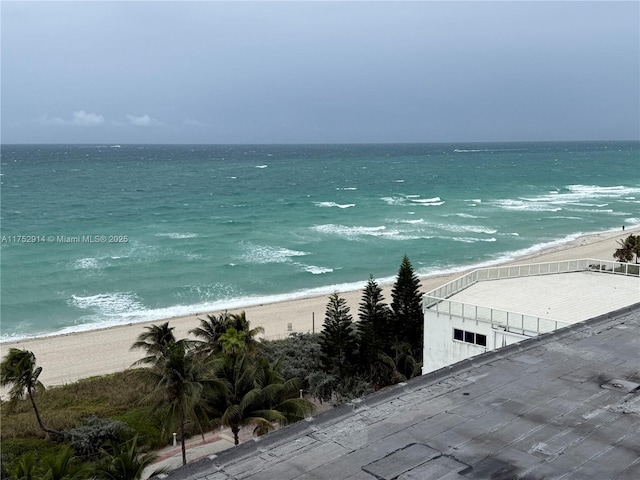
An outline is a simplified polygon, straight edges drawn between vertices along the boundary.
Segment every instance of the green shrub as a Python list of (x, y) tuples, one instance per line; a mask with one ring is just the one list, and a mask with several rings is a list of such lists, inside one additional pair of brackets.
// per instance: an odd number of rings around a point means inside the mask
[(153, 449), (160, 448), (166, 445), (165, 439), (162, 436), (162, 418), (150, 408), (146, 407), (138, 407), (115, 417), (115, 419), (120, 421), (127, 425), (134, 433), (138, 438), (138, 445), (147, 447)]
[(125, 423), (114, 420), (92, 416), (84, 420), (84, 425), (64, 431), (64, 439), (79, 456), (88, 457), (96, 455), (104, 443), (112, 441), (124, 441), (132, 436), (131, 430)]

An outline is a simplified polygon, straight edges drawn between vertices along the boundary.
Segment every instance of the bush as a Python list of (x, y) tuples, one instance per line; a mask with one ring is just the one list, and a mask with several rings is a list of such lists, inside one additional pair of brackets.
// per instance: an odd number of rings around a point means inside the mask
[(272, 363), (281, 360), (281, 371), (284, 378), (297, 378), (305, 382), (304, 388), (308, 390), (309, 386), (306, 379), (315, 372), (321, 371), (319, 334), (301, 334), (295, 333), (284, 339), (268, 341), (262, 340), (258, 347), (258, 357), (263, 357), (268, 359)]
[(110, 419), (101, 418), (93, 416), (85, 419), (84, 425), (68, 430), (64, 432), (64, 438), (78, 455), (87, 458), (98, 454), (104, 443), (112, 441), (125, 441), (131, 434), (131, 430), (125, 423)]
[(134, 431), (138, 439), (138, 445), (148, 447), (152, 449), (156, 449), (165, 446), (166, 442), (162, 435), (162, 418), (150, 408), (145, 407), (131, 410), (114, 418), (127, 425), (130, 429)]
[(21, 438), (19, 439), (2, 440), (2, 454), (1, 458), (2, 464), (2, 478), (11, 478), (3, 476), (8, 472), (12, 471), (19, 458), (28, 453), (32, 453), (35, 458), (42, 458), (56, 455), (65, 447), (43, 439), (35, 438)]

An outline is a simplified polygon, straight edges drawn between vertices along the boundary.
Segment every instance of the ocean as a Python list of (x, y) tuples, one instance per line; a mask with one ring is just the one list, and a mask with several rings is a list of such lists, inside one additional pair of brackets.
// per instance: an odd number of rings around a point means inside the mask
[(569, 241), (580, 235), (640, 225), (640, 142), (558, 142), (546, 143), (335, 145), (2, 145), (1, 150), (1, 341), (78, 331), (315, 295), (328, 295), (336, 290), (359, 289), (371, 274), (381, 283), (392, 282), (405, 253), (420, 276), (461, 270), (474, 265), (488, 265)]

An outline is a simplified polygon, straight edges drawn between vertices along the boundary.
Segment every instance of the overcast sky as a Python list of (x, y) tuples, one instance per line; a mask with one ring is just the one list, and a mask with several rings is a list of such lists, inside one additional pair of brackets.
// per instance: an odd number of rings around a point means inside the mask
[(640, 7), (638, 2), (457, 2), (408, 1), (386, 2), (213, 2), (1, 2), (2, 52), (2, 143), (350, 143), (640, 139)]

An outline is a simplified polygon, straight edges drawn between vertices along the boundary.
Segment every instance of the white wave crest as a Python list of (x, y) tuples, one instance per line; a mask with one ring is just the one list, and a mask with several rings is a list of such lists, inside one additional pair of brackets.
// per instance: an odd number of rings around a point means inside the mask
[(504, 200), (498, 200), (495, 202), (498, 207), (508, 210), (519, 211), (554, 212), (562, 211), (563, 208), (543, 203), (521, 200), (506, 199)]
[(342, 209), (350, 208), (356, 206), (356, 204), (339, 204), (335, 202), (314, 202), (316, 206), (321, 207), (329, 208), (332, 207), (336, 207)]
[(386, 204), (391, 205), (402, 205), (406, 203), (406, 199), (403, 197), (383, 197), (380, 199), (386, 203)]
[(439, 204), (444, 203), (440, 197), (427, 198), (423, 199), (413, 197), (410, 201), (415, 203), (428, 204), (432, 204), (434, 203)]
[(72, 268), (76, 270), (94, 270), (99, 268), (99, 262), (97, 258), (87, 257), (89, 258), (84, 258), (76, 260), (72, 265)]
[(385, 237), (394, 237), (400, 233), (396, 230), (389, 230), (384, 226), (369, 227), (361, 226), (349, 226), (330, 224), (312, 226), (313, 230), (323, 234), (339, 236), (349, 240), (354, 240), (362, 236)]
[(257, 245), (249, 243), (245, 243), (242, 245), (245, 252), (241, 257), (244, 262), (260, 264), (279, 263), (289, 262), (292, 257), (304, 256), (308, 254), (305, 252), (292, 250), (282, 247)]
[(434, 224), (435, 227), (443, 230), (458, 233), (479, 233), (491, 235), (498, 233), (496, 229), (484, 226), (476, 225), (470, 225), (448, 224)]
[(423, 224), (425, 223), (424, 219), (420, 218), (421, 219), (404, 220), (406, 219), (399, 219), (389, 220), (394, 223), (411, 224)]
[(486, 238), (464, 237), (452, 237), (451, 240), (464, 243), (490, 242), (494, 242), (498, 241), (494, 237), (488, 238)]
[(185, 239), (197, 237), (197, 234), (191, 233), (184, 233), (173, 232), (169, 233), (159, 233), (155, 235), (159, 237), (164, 237), (174, 239)]
[(603, 208), (609, 204), (601, 202), (606, 199), (621, 200), (630, 195), (640, 193), (640, 187), (612, 186), (584, 185), (568, 185), (562, 189), (550, 191), (549, 193), (530, 197), (522, 197), (518, 199), (504, 199), (496, 201), (497, 206), (508, 210), (531, 211), (545, 211), (556, 212), (565, 208), (574, 211), (581, 211), (605, 213), (611, 213), (611, 210), (584, 210), (579, 207), (590, 207)]
[(267, 168), (269, 166), (265, 164), (266, 165), (256, 165), (255, 169), (256, 168), (261, 169)]
[(302, 266), (305, 271), (315, 275), (318, 275), (326, 273), (332, 273), (334, 270), (331, 268), (317, 266), (311, 265), (302, 265)]
[(380, 199), (389, 205), (406, 205), (417, 204), (425, 206), (439, 206), (445, 203), (440, 197), (426, 198), (419, 198), (422, 196), (418, 194), (406, 194), (408, 195), (403, 195), (388, 197), (383, 197)]
[(91, 311), (98, 314), (109, 316), (117, 315), (128, 312), (141, 311), (144, 307), (135, 294), (127, 292), (116, 292), (114, 293), (100, 294), (89, 296), (80, 296), (72, 295), (68, 302), (69, 305), (82, 309)]

